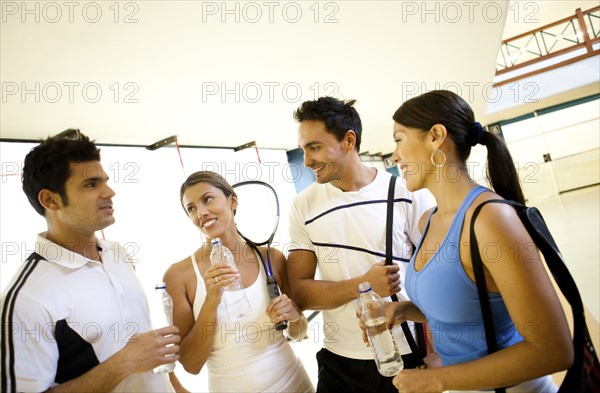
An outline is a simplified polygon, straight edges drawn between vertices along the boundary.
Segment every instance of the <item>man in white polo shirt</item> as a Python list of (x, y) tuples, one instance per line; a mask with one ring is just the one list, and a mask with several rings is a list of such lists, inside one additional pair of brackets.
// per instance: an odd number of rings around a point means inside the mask
[(1, 298), (2, 334), (1, 392), (40, 392), (44, 391), (77, 392), (137, 391), (158, 392), (173, 391), (166, 374), (153, 374), (151, 370), (158, 365), (178, 360), (179, 342), (178, 329), (173, 326), (151, 330), (147, 302), (127, 252), (117, 243), (98, 239), (94, 233), (114, 223), (112, 198), (116, 193), (107, 185), (108, 177), (100, 163), (100, 151), (87, 137), (77, 132), (74, 137), (52, 137), (43, 141), (26, 156), (22, 175), (23, 189), (33, 207), (47, 220), (47, 231), (38, 235), (35, 249), (12, 279)]

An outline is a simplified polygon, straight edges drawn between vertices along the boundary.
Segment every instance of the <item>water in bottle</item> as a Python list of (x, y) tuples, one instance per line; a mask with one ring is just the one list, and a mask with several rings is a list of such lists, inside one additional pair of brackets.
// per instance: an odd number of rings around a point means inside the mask
[[(166, 290), (166, 284), (163, 282), (155, 284), (155, 290), (152, 305), (152, 321), (155, 328), (160, 328), (172, 325), (173, 302), (170, 296)], [(164, 373), (168, 373), (174, 370), (175, 366), (175, 362), (171, 363), (163, 364), (154, 368), (152, 372), (156, 374)], [(166, 355), (170, 357), (174, 355)]]
[(360, 295), (358, 301), (363, 321), (365, 325), (368, 338), (378, 370), (384, 376), (389, 377), (398, 374), (403, 368), (403, 361), (400, 354), (391, 331), (386, 327), (386, 317), (384, 307), (384, 302), (372, 289), (370, 283), (363, 282), (359, 284)]
[[(237, 278), (235, 281), (224, 287), (223, 295), (223, 299), (225, 303), (227, 312), (231, 321), (236, 321), (249, 316), (251, 311), (250, 304), (245, 292), (241, 278)], [(228, 248), (222, 245), (220, 238), (216, 238), (212, 240), (211, 263), (226, 263), (235, 268), (235, 262), (233, 256)]]

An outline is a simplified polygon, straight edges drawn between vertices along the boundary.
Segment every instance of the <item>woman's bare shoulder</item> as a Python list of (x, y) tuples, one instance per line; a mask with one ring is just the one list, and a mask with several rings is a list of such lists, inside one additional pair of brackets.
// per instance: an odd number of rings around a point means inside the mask
[(169, 266), (165, 273), (164, 277), (172, 279), (183, 279), (191, 273), (193, 269), (191, 255), (182, 260), (174, 263)]

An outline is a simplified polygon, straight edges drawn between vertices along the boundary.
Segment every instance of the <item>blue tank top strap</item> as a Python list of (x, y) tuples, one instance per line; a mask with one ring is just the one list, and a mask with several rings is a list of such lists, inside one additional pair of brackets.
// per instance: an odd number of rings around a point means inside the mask
[(437, 206), (434, 206), (431, 210), (428, 217), (420, 239), (417, 244), (414, 252), (411, 258), (411, 263), (409, 264), (410, 268), (414, 269), (414, 258), (418, 252), (419, 248), (420, 249), (426, 233), (427, 233), (429, 225), (430, 225), (431, 218), (433, 215), (437, 210)]
[(467, 210), (471, 205), (476, 198), (484, 192), (489, 191), (489, 189), (483, 186), (479, 185), (470, 190), (454, 217), (449, 230), (448, 237), (451, 240), (456, 231), (461, 231), (464, 220), (465, 214)]

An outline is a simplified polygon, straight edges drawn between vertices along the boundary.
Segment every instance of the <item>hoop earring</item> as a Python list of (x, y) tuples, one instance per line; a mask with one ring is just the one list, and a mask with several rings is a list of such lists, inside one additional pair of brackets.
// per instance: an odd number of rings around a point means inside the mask
[[(438, 168), (442, 168), (446, 163), (446, 157), (443, 151), (439, 150), (434, 150), (436, 151), (432, 152), (430, 159), (433, 165)], [(440, 153), (442, 155), (443, 159), (441, 163), (436, 163), (434, 159), (434, 157), (436, 153)]]

